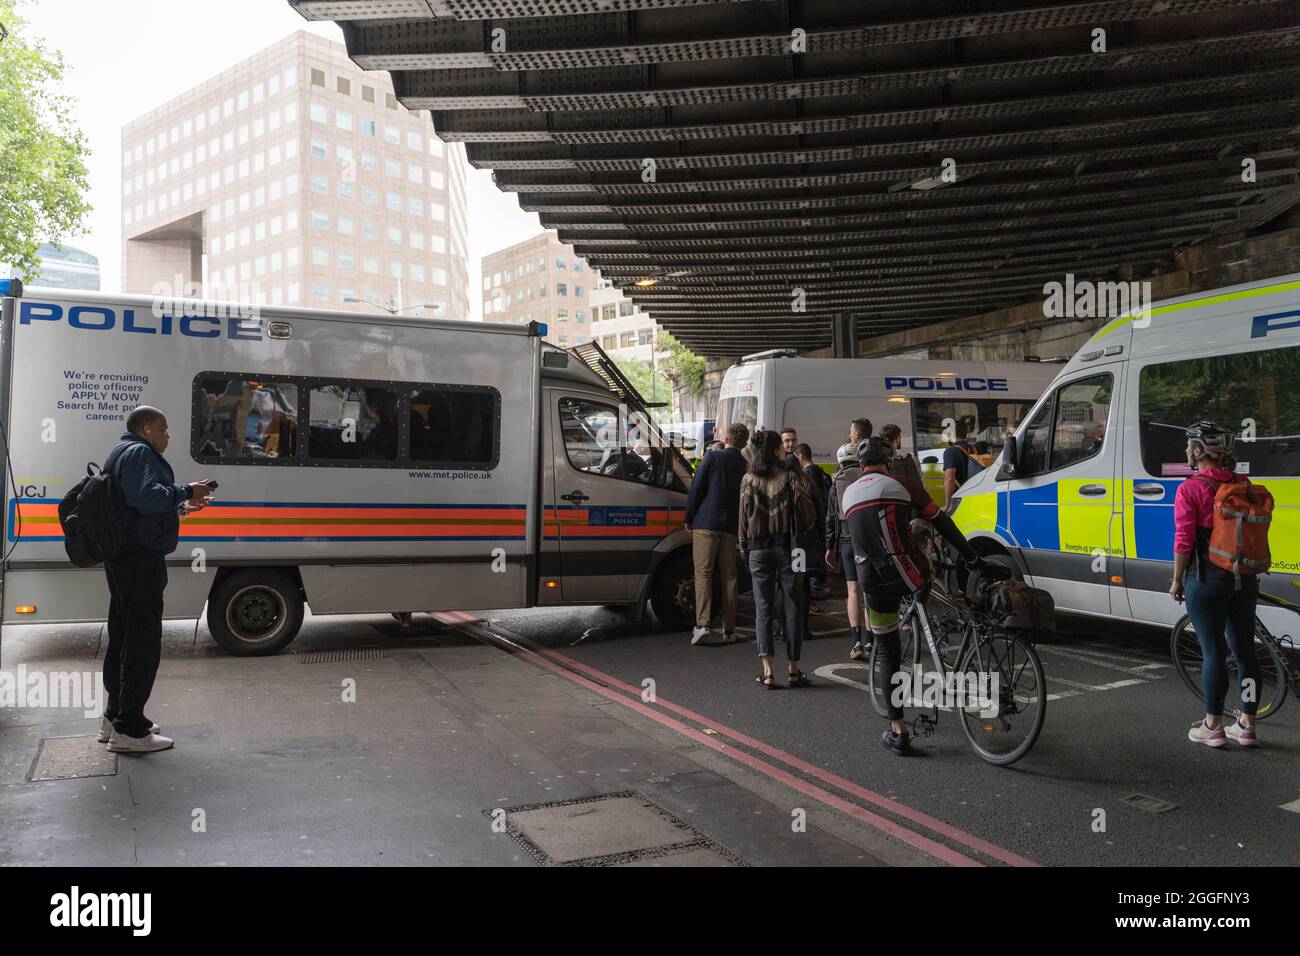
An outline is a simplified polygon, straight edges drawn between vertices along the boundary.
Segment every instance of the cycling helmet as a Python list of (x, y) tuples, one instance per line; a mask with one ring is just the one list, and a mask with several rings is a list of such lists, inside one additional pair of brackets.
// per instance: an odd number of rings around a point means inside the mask
[(885, 465), (890, 464), (893, 456), (886, 452), (884, 444), (876, 439), (867, 438), (857, 444), (857, 457), (862, 467)]
[(1208, 455), (1215, 457), (1230, 454), (1234, 444), (1234, 435), (1231, 430), (1211, 421), (1200, 421), (1188, 427), (1185, 433), (1192, 451), (1193, 460), (1197, 460)]
[(836, 457), (838, 464), (842, 466), (847, 465), (856, 464), (858, 459), (857, 452), (857, 446), (851, 443), (845, 443), (838, 448)]

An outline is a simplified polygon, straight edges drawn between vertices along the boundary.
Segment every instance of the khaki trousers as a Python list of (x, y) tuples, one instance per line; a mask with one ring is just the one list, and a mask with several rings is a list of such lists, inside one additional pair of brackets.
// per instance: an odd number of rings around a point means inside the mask
[(694, 568), (696, 616), (696, 627), (710, 627), (713, 613), (713, 585), (715, 565), (721, 576), (721, 587), (724, 627), (725, 631), (734, 631), (736, 626), (737, 554), (737, 535), (720, 531), (696, 529), (691, 532)]

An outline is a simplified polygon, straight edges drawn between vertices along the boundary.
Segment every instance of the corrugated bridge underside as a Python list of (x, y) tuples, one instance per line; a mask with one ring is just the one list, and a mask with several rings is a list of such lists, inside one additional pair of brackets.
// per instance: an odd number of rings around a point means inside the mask
[(903, 330), (1040, 299), (1043, 283), (1064, 278), (1136, 278), (1168, 266), (1175, 250), (1226, 233), (1259, 227), (1296, 204), (1300, 108), (1300, 4), (1293, 0), (1110, 0), (1049, 5), (1021, 0), (288, 0), (305, 18), (339, 21), (352, 59), (362, 68), (391, 71), (398, 98), (409, 109), (428, 109), (443, 140), (464, 142), (472, 165), (491, 169), (497, 182), (688, 346), (703, 355), (733, 355), (763, 347), (822, 348), (830, 343), (833, 316), (854, 313), (862, 335)]

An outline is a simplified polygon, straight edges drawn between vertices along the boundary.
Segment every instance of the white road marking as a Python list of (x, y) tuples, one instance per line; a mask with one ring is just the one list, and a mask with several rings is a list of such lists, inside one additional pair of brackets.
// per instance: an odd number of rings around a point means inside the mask
[(1141, 668), (1128, 667), (1106, 661), (1082, 652), (1068, 650), (1058, 647), (1038, 645), (1037, 649), (1042, 653), (1073, 660), (1094, 666), (1108, 669), (1138, 677), (1146, 678), (1163, 679), (1164, 674), (1152, 674), (1149, 665), (1145, 665)]
[(1281, 809), (1295, 813), (1300, 813), (1300, 799), (1298, 799), (1279, 806)]
[(1057, 676), (1048, 677), (1048, 683), (1056, 683), (1088, 691), (1103, 691), (1141, 684), (1147, 681), (1135, 679), (1128, 679), (1101, 685), (1094, 685), (1070, 680)]

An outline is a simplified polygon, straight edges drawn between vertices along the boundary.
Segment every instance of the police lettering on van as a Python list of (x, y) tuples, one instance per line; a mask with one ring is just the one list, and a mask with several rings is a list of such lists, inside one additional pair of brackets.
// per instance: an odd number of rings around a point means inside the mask
[(41, 322), (66, 322), (70, 328), (88, 331), (108, 331), (116, 329), (122, 332), (158, 335), (176, 335), (197, 338), (226, 338), (234, 340), (263, 341), (261, 318), (224, 317), (214, 315), (181, 313), (180, 317), (165, 313), (155, 317), (131, 308), (116, 309), (99, 305), (74, 306), (66, 310), (59, 304), (24, 301), (21, 305), (19, 324), (26, 325)]
[(925, 391), (1005, 392), (1009, 390), (1008, 380), (1004, 378), (967, 377), (891, 376), (884, 377), (886, 391), (904, 390)]

